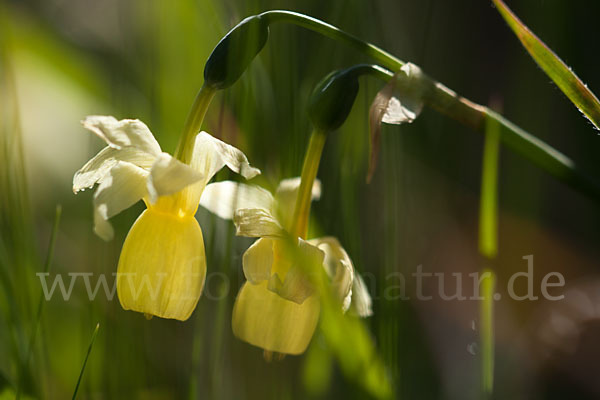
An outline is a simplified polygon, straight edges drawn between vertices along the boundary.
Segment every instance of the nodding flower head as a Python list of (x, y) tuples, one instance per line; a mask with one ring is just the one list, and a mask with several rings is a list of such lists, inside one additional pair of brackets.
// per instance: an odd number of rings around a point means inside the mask
[[(206, 188), (200, 204), (222, 218), (233, 219), (238, 235), (258, 238), (243, 255), (243, 270), (247, 280), (242, 287), (235, 302), (232, 319), (233, 332), (240, 339), (270, 352), (285, 354), (299, 354), (305, 351), (315, 331), (320, 312), (320, 294), (313, 284), (316, 275), (324, 272), (328, 278), (328, 288), (338, 300), (342, 311), (350, 310), (361, 316), (371, 315), (371, 299), (360, 276), (356, 274), (351, 260), (336, 238), (326, 237), (309, 240), (290, 237), (289, 231), (294, 222), (294, 210), (300, 183), (299, 177), (282, 181), (274, 195), (261, 187), (226, 181), (210, 184)], [(312, 200), (320, 197), (321, 186), (317, 179), (312, 186)]]
[(83, 122), (84, 126), (106, 142), (107, 146), (75, 173), (72, 189), (75, 193), (98, 184), (94, 197), (94, 231), (105, 240), (113, 239), (113, 228), (107, 220), (142, 199), (148, 207), (138, 218), (127, 235), (119, 261), (117, 277), (117, 292), (123, 308), (161, 317), (182, 320), (189, 318), (201, 294), (206, 273), (206, 262), (201, 228), (194, 216), (207, 183), (224, 165), (250, 179), (261, 172), (250, 166), (246, 157), (241, 151), (213, 137), (204, 131), (194, 137), (192, 158), (189, 164), (183, 163), (162, 150), (147, 126), (139, 120), (118, 120), (109, 116), (89, 116)]

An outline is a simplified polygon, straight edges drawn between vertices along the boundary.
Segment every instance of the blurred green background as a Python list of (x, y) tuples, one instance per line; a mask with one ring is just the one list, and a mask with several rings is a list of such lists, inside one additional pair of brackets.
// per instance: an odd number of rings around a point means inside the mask
[[(233, 226), (200, 209), (197, 215), (204, 232), (209, 272), (204, 293), (193, 315), (185, 324), (122, 311), (116, 297), (110, 302), (102, 292), (91, 302), (81, 279), (75, 284), (69, 302), (56, 295), (45, 304), (29, 362), (25, 362), (41, 288), (36, 272), (42, 271), (57, 202), (64, 207), (50, 276), (81, 272), (108, 275), (115, 273), (120, 249), (129, 228), (143, 208), (141, 203), (114, 218), (115, 240), (106, 244), (92, 233), (92, 190), (74, 196), (71, 189), (72, 174), (104, 145), (78, 124), (88, 114), (104, 114), (146, 121), (166, 152), (174, 149), (188, 111), (202, 81), (203, 64), (220, 38), (243, 17), (270, 9), (291, 9), (325, 20), (422, 67), (426, 73), (475, 102), (501, 104), (503, 115), (576, 160), (590, 174), (600, 175), (598, 134), (533, 62), (488, 0), (354, 1), (129, 0), (1, 0), (0, 5), (0, 283), (0, 398), (13, 398), (20, 379), (26, 397), (61, 400), (72, 395), (94, 327), (101, 324), (77, 397), (91, 399), (207, 399), (364, 398), (369, 396), (330, 356), (318, 331), (306, 355), (265, 363), (261, 350), (236, 340), (231, 333), (231, 307), (243, 279), (241, 256), (252, 240), (233, 237)], [(323, 187), (323, 198), (314, 205), (312, 232), (337, 236), (366, 280), (374, 301), (374, 315), (365, 321), (398, 399), (472, 399), (479, 398), (478, 303), (474, 301), (411, 301), (399, 299), (398, 274), (409, 277), (420, 264), (425, 272), (445, 272), (448, 294), (455, 279), (450, 275), (480, 270), (477, 237), (482, 137), (427, 108), (412, 125), (383, 127), (380, 162), (372, 184), (365, 184), (368, 155), (368, 107), (382, 83), (362, 77), (359, 96), (348, 121), (327, 141), (319, 174)], [(525, 399), (600, 398), (599, 366), (600, 308), (600, 207), (505, 148), (501, 152), (498, 278), (500, 291), (514, 272), (527, 270), (523, 256), (534, 254), (536, 295), (546, 272), (562, 272), (566, 281), (564, 302), (504, 300), (496, 302), (496, 398)], [(343, 45), (293, 26), (274, 25), (267, 45), (239, 82), (215, 98), (205, 122), (206, 131), (242, 149), (263, 174), (257, 182), (273, 190), (282, 178), (298, 176), (311, 128), (306, 113), (308, 95), (316, 83), (331, 70), (370, 60)], [(511, 1), (508, 5), (596, 91), (600, 90), (597, 1)], [(437, 294), (438, 282), (432, 278), (423, 291)], [(406, 279), (406, 296), (415, 292), (414, 281)], [(472, 293), (472, 283), (464, 281), (463, 292)], [(215, 179), (234, 178), (223, 171)]]

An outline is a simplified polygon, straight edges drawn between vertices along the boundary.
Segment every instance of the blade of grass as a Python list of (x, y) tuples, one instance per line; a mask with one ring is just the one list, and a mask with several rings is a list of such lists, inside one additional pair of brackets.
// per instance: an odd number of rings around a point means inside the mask
[(491, 399), (493, 394), (495, 358), (494, 343), (494, 292), (496, 284), (496, 273), (490, 268), (483, 268), (481, 278), (481, 285), (480, 292), (483, 299), (480, 304), (480, 337), (481, 359), (481, 386), (483, 399)]
[(600, 103), (597, 98), (571, 69), (542, 41), (510, 10), (502, 0), (492, 0), (499, 12), (530, 55), (542, 69), (571, 101), (590, 121), (594, 125), (596, 129), (600, 129)]
[(98, 333), (100, 325), (100, 323), (97, 323), (93, 333), (83, 364), (80, 372), (74, 392), (71, 400), (75, 400), (83, 375), (90, 354), (94, 343)]
[[(482, 166), (482, 174), (480, 204), (479, 235), (479, 251), (487, 264), (497, 256), (497, 199), (498, 171), (500, 143), (500, 126), (496, 120), (489, 117), (486, 121), (485, 139)], [(483, 299), (480, 304), (480, 337), (481, 359), (481, 386), (483, 399), (492, 398), (494, 375), (494, 292), (496, 277), (491, 267), (484, 266), (481, 281), (481, 295)]]
[(498, 174), (498, 167), (500, 144), (500, 126), (494, 119), (488, 119), (487, 122), (483, 154), (482, 167), (482, 174), (480, 204), (479, 245), (479, 250), (481, 254), (488, 259), (495, 259), (497, 252), (497, 196)]
[[(44, 295), (42, 289), (40, 292), (35, 319), (27, 347), (25, 358), (22, 362), (20, 377), (17, 387), (16, 396), (16, 400), (20, 399), (24, 379), (24, 375), (28, 367), (30, 358), (37, 334), (43, 308), (44, 300)], [(51, 265), (54, 254), (56, 238), (58, 232), (62, 210), (61, 205), (57, 205), (56, 208), (54, 221), (49, 243), (48, 250), (44, 266), (44, 273), (48, 273)]]

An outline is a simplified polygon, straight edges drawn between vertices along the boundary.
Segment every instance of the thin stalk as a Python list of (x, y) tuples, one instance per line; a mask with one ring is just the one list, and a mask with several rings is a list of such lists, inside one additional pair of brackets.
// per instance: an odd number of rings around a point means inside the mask
[(497, 234), (498, 184), (498, 169), (500, 145), (499, 140), (499, 125), (493, 120), (489, 120), (487, 131), (485, 137), (482, 164), (482, 172), (480, 202), (479, 239), (479, 250), (481, 254), (488, 259), (494, 259), (497, 254)]
[(184, 163), (189, 164), (192, 155), (195, 136), (199, 133), (205, 116), (209, 106), (213, 98), (216, 93), (216, 89), (203, 85), (197, 95), (185, 122), (183, 132), (175, 152), (175, 157)]
[(483, 299), (480, 304), (480, 337), (481, 359), (481, 387), (483, 399), (491, 399), (493, 393), (495, 356), (494, 345), (495, 341), (494, 328), (494, 294), (497, 280), (495, 272), (490, 268), (483, 268), (481, 279), (481, 288), (480, 292)]
[[(494, 120), (500, 124), (500, 139), (508, 147), (567, 184), (573, 188), (600, 202), (600, 183), (582, 172), (572, 160), (547, 144), (517, 126), (499, 114), (486, 107), (473, 102), (459, 95), (444, 85), (430, 78), (425, 74), (421, 74), (419, 80), (413, 81), (415, 85), (421, 85), (420, 90), (423, 94), (425, 104), (439, 112), (481, 133), (485, 133), (485, 120), (490, 119)], [(345, 43), (364, 54), (371, 57), (384, 67), (397, 72), (405, 63), (377, 46), (362, 40), (332, 25), (306, 15), (284, 10), (270, 10), (259, 15), (269, 23), (279, 22), (291, 23), (313, 31), (328, 37)]]
[(97, 323), (97, 324), (92, 335), (92, 337), (80, 372), (76, 385), (72, 398), (72, 400), (75, 400), (83, 375), (90, 354), (94, 343), (98, 333), (100, 325), (100, 323)]
[[(22, 363), (22, 368), (19, 381), (17, 387), (15, 400), (17, 400), (21, 398), (22, 384), (24, 379), (24, 375), (27, 369), (37, 334), (43, 308), (44, 300), (44, 296), (43, 291), (40, 291), (39, 299), (35, 318), (25, 354), (25, 358)], [(62, 210), (61, 205), (56, 205), (55, 216), (50, 238), (48, 249), (44, 266), (44, 274), (48, 274), (54, 254), (56, 238), (58, 231)]]
[(492, 260), (496, 258), (498, 247), (497, 230), (498, 208), (498, 172), (500, 141), (500, 126), (495, 119), (487, 119), (483, 156), (480, 204), (479, 235), (479, 251), (483, 259), (484, 264), (481, 282), (481, 295), (483, 299), (480, 304), (480, 337), (481, 359), (481, 390), (484, 399), (491, 398), (493, 391), (494, 369), (494, 297), (496, 277), (495, 273), (490, 265)]
[(321, 131), (315, 130), (311, 135), (307, 151), (304, 160), (301, 177), (301, 181), (294, 210), (293, 224), (290, 231), (293, 237), (299, 237), (305, 239), (308, 231), (308, 222), (312, 197), (312, 189), (317, 173), (323, 148), (326, 138), (326, 133)]

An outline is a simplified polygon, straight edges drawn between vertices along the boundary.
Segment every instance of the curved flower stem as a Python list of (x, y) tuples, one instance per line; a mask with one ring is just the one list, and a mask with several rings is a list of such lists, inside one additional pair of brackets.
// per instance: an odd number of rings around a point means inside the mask
[(304, 160), (301, 177), (301, 181), (296, 200), (294, 212), (293, 223), (290, 232), (294, 238), (299, 237), (305, 239), (308, 231), (308, 224), (312, 195), (312, 189), (317, 173), (323, 148), (326, 138), (326, 132), (315, 130), (311, 135), (307, 151)]
[(217, 90), (206, 85), (203, 85), (197, 95), (190, 111), (187, 117), (184, 127), (183, 132), (175, 152), (175, 157), (184, 163), (189, 164), (192, 156), (195, 136), (199, 133), (206, 113), (211, 102)]
[(275, 22), (282, 22), (291, 23), (316, 32), (333, 39), (345, 42), (359, 51), (371, 57), (376, 60), (381, 64), (395, 71), (401, 68), (404, 64), (404, 62), (376, 46), (362, 40), (332, 25), (320, 20), (300, 13), (284, 10), (270, 10), (259, 15), (262, 19), (266, 20), (268, 24)]
[[(571, 159), (488, 108), (460, 96), (444, 85), (430, 78), (425, 74), (421, 74), (420, 79), (414, 83), (420, 85), (425, 104), (439, 112), (481, 133), (485, 133), (485, 122), (488, 118), (494, 120), (500, 124), (500, 139), (508, 147), (572, 187), (600, 202), (600, 183), (582, 172)], [(291, 23), (343, 42), (378, 61), (381, 65), (393, 71), (397, 71), (403, 66), (404, 62), (376, 46), (366, 42), (334, 26), (314, 18), (294, 12), (282, 10), (270, 10), (259, 15), (269, 23), (280, 22)]]

